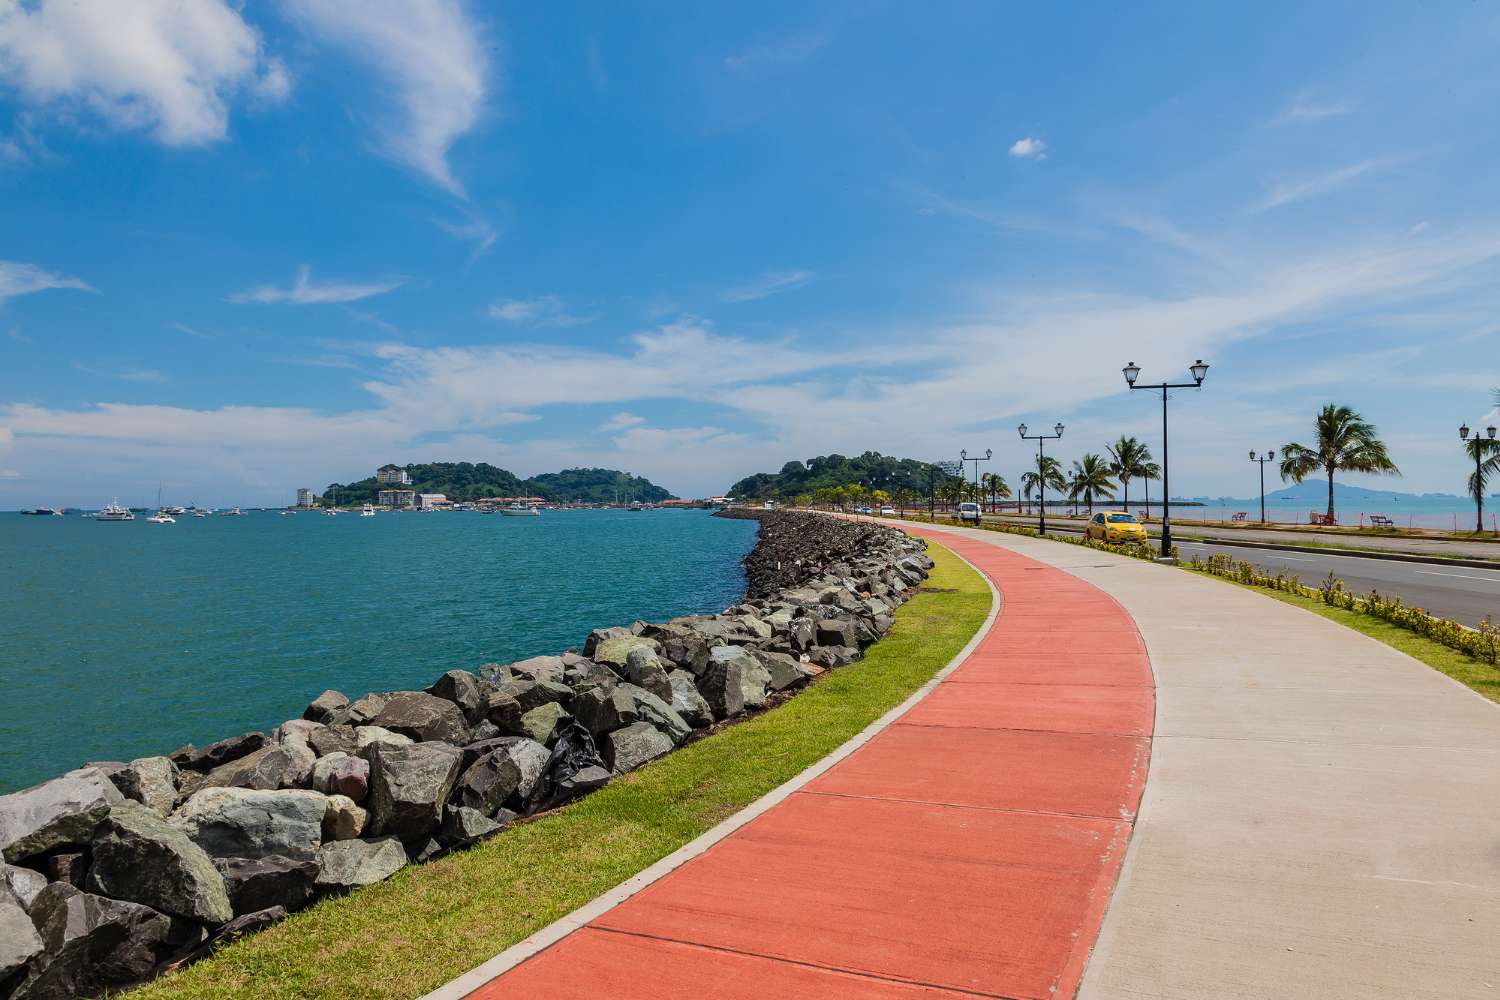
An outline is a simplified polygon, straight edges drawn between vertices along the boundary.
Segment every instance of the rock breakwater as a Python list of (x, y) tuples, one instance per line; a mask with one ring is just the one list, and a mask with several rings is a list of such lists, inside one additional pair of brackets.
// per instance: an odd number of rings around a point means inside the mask
[(893, 529), (798, 512), (749, 511), (761, 523), (758, 542), (745, 561), (749, 583), (744, 601), (718, 614), (594, 629), (580, 646), (556, 655), (446, 672), (424, 690), (368, 693), (353, 699), (331, 689), (313, 698), (301, 715), (273, 728), (127, 762), (92, 762), (35, 787), (0, 797), (0, 999), (11, 1000), (92, 996), (146, 980), (166, 966), (206, 954), (215, 944), (273, 923), (324, 895), (352, 890), (498, 833), (525, 816), (557, 807), (744, 715), (795, 693), (825, 671), (854, 661), (893, 626), (893, 613), (925, 578), (932, 565), (921, 542)]

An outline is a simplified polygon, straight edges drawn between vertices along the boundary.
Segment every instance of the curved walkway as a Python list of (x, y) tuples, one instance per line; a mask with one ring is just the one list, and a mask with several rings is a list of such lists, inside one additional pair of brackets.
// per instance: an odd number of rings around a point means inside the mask
[(469, 994), (474, 1000), (614, 997), (686, 1000), (705, 998), (1050, 998), (1074, 995), (1129, 840), (1148, 761), (1154, 706), (1150, 666), (1136, 626), (1116, 601), (1074, 576), (980, 539), (944, 538), (997, 585), (1004, 597), (997, 621), (965, 660), (913, 708), (837, 764), (698, 856)]
[(1263, 594), (1151, 563), (1044, 540), (966, 529), (944, 533), (1043, 560), (1116, 597), (1132, 616), (1147, 643), (1156, 680), (1157, 714), (1149, 776), (1130, 851), (1078, 994), (1084, 1000), (1267, 1000), (1274, 997), (1349, 1000), (1500, 997), (1500, 707), (1381, 642)]

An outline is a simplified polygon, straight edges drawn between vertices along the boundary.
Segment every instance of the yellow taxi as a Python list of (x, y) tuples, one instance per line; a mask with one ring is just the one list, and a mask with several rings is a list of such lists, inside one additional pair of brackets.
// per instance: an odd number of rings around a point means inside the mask
[(1085, 532), (1087, 538), (1118, 544), (1147, 541), (1147, 533), (1144, 526), (1130, 512), (1099, 512), (1090, 519)]

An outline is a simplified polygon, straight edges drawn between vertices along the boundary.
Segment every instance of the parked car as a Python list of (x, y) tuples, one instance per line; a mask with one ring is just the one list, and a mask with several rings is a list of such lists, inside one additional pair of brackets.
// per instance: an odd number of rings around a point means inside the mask
[(1147, 533), (1144, 527), (1133, 515), (1126, 512), (1101, 512), (1094, 515), (1087, 525), (1085, 534), (1087, 538), (1102, 540), (1111, 543), (1147, 542)]
[(973, 523), (978, 524), (981, 518), (981, 512), (980, 505), (975, 502), (964, 502), (959, 504), (958, 511), (958, 516), (961, 521), (966, 522), (972, 521)]
[(886, 506), (880, 508), (880, 514), (884, 516), (893, 516), (897, 513), (892, 507)]

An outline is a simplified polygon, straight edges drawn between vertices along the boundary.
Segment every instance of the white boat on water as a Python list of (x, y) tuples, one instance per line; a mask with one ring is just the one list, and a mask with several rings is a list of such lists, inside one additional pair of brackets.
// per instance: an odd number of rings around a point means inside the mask
[(204, 518), (209, 517), (210, 511), (200, 508), (195, 508), (193, 511), (193, 516), (197, 518)]
[(501, 513), (506, 516), (540, 516), (540, 509), (517, 501), (501, 508)]
[(157, 512), (146, 519), (149, 523), (166, 524), (176, 523), (174, 513), (181, 512), (182, 508), (170, 508), (162, 505), (162, 488), (159, 483)]
[(134, 520), (134, 514), (126, 508), (119, 505), (117, 497), (93, 517), (98, 521), (129, 521)]
[(243, 516), (243, 512), (239, 506), (236, 506), (231, 509), (219, 512), (220, 516)]
[(371, 517), (375, 516), (376, 512), (373, 506), (369, 503), (365, 503), (362, 508), (360, 515), (362, 517)]

